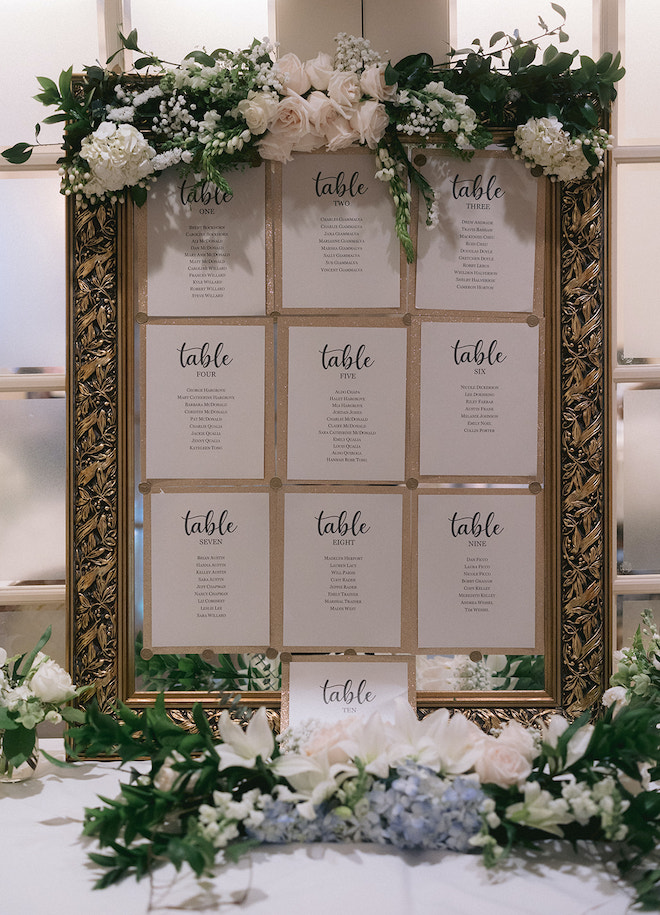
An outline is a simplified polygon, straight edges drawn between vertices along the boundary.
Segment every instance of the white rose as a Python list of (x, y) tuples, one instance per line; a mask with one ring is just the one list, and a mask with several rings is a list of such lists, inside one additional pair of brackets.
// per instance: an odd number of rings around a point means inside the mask
[(7, 658), (7, 653), (5, 649), (1, 647), (0, 648), (0, 667), (4, 666), (6, 662)]
[(359, 104), (357, 110), (350, 120), (351, 126), (359, 133), (360, 141), (372, 149), (375, 149), (386, 130), (389, 124), (389, 118), (383, 105), (375, 100), (367, 100)]
[(244, 118), (251, 133), (255, 135), (264, 134), (270, 122), (275, 116), (279, 102), (278, 97), (269, 92), (255, 92), (250, 90), (246, 99), (241, 100), (237, 106)]
[(366, 67), (360, 78), (360, 85), (363, 93), (371, 97), (380, 101), (392, 100), (395, 96), (397, 91), (397, 84), (390, 86), (386, 84), (385, 77), (386, 63), (380, 63)]
[(291, 159), (293, 151), (309, 151), (323, 144), (323, 137), (317, 135), (313, 132), (310, 122), (310, 108), (306, 100), (298, 95), (290, 94), (279, 102), (275, 117), (268, 130), (263, 136), (258, 145), (262, 158), (285, 162)]
[(353, 114), (356, 107), (362, 96), (362, 92), (358, 78), (355, 73), (346, 71), (334, 71), (329, 79), (328, 88), (328, 95), (335, 102), (341, 113), (345, 118), (350, 119)]
[(298, 56), (292, 53), (287, 53), (280, 58), (276, 63), (274, 69), (281, 77), (286, 90), (302, 95), (310, 89), (312, 84), (304, 66)]
[(337, 112), (335, 116), (328, 120), (326, 124), (325, 135), (327, 150), (332, 151), (348, 147), (359, 140), (359, 135), (356, 129), (352, 126), (351, 122), (342, 115)]
[(507, 744), (496, 738), (483, 740), (481, 755), (475, 764), (475, 770), (481, 782), (485, 784), (494, 784), (500, 787), (505, 788), (514, 785), (522, 786), (530, 774), (532, 769), (531, 764), (527, 758), (513, 746)]
[(618, 686), (611, 687), (604, 692), (602, 698), (602, 703), (606, 708), (616, 704), (619, 709), (628, 703), (626, 687)]
[(325, 93), (320, 91), (313, 91), (307, 98), (308, 113), (310, 129), (321, 136), (325, 136), (326, 129), (329, 122), (339, 115), (333, 103)]
[(70, 675), (59, 665), (54, 661), (49, 659), (42, 662), (31, 678), (30, 685), (33, 693), (44, 702), (48, 703), (59, 704), (67, 701), (75, 696), (75, 690)]
[(508, 746), (516, 750), (527, 759), (530, 764), (538, 754), (537, 743), (532, 733), (518, 722), (514, 721), (509, 721), (503, 727), (501, 732), (497, 738), (498, 744)]
[(304, 67), (314, 89), (323, 91), (327, 89), (330, 77), (334, 70), (332, 57), (325, 53), (319, 53), (315, 58), (305, 62)]

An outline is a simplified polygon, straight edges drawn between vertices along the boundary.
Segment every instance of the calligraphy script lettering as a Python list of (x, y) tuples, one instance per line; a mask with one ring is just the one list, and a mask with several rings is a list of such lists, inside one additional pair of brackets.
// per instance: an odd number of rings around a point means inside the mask
[(374, 364), (374, 359), (370, 356), (365, 354), (366, 345), (362, 344), (358, 347), (356, 354), (353, 357), (351, 344), (347, 344), (342, 348), (329, 349), (328, 343), (323, 348), (320, 352), (322, 357), (322, 366), (324, 370), (331, 368), (340, 368), (346, 370), (353, 368), (359, 370), (370, 367)]
[(502, 188), (497, 185), (497, 177), (493, 175), (489, 178), (485, 188), (482, 183), (483, 177), (480, 173), (473, 178), (461, 179), (458, 173), (452, 180), (452, 194), (454, 199), (467, 198), (478, 200), (485, 196), (487, 200), (499, 199), (503, 197), (505, 192)]
[(497, 349), (497, 339), (492, 340), (488, 347), (487, 351), (484, 350), (484, 342), (481, 338), (474, 343), (467, 343), (461, 344), (460, 337), (452, 347), (454, 361), (456, 365), (463, 363), (473, 363), (480, 366), (485, 360), (490, 365), (501, 363), (508, 357)]
[(189, 536), (197, 534), (213, 535), (216, 534), (222, 536), (233, 533), (237, 531), (237, 526), (234, 522), (229, 520), (227, 508), (222, 511), (217, 521), (215, 519), (215, 514), (213, 508), (205, 514), (192, 515), (189, 509), (183, 518), (185, 535)]
[(346, 536), (349, 532), (353, 536), (366, 533), (370, 530), (370, 526), (364, 521), (360, 521), (361, 515), (361, 511), (357, 510), (350, 521), (348, 519), (348, 514), (345, 510), (336, 515), (332, 516), (324, 515), (323, 509), (316, 518), (317, 522), (317, 531), (320, 537), (327, 534), (338, 535), (342, 537)]
[(223, 192), (210, 182), (205, 182), (195, 185), (189, 185), (184, 181), (180, 186), (180, 197), (182, 205), (189, 205), (193, 203), (197, 203), (206, 206), (212, 203), (218, 204), (229, 202), (233, 196), (231, 192)]
[(352, 198), (365, 194), (369, 187), (359, 182), (359, 172), (355, 171), (352, 175), (347, 184), (346, 183), (345, 173), (341, 171), (335, 176), (325, 176), (319, 171), (315, 180), (315, 192), (318, 197), (329, 196), (341, 198), (348, 194)]
[(376, 695), (367, 689), (367, 680), (362, 678), (355, 692), (353, 688), (353, 682), (350, 678), (344, 682), (331, 685), (327, 678), (325, 682), (321, 687), (323, 695), (323, 700), (324, 704), (337, 703), (352, 705), (355, 701), (358, 705), (374, 701)]
[(481, 520), (481, 514), (478, 510), (473, 515), (459, 516), (456, 511), (450, 519), (451, 525), (451, 533), (453, 537), (457, 537), (465, 535), (472, 537), (487, 537), (496, 536), (502, 533), (503, 529), (502, 525), (495, 522), (495, 513), (490, 511), (484, 524)]
[(204, 342), (201, 346), (189, 346), (185, 341), (178, 350), (180, 359), (180, 363), (182, 367), (195, 366), (200, 366), (204, 368), (208, 368), (212, 365), (216, 367), (227, 366), (233, 361), (234, 358), (223, 352), (224, 346), (223, 342), (218, 343), (212, 353), (211, 346), (208, 342)]

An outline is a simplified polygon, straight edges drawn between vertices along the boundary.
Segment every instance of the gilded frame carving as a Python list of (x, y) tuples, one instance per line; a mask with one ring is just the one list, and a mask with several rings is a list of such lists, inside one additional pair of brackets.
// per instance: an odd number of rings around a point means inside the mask
[[(547, 395), (547, 501), (555, 507), (546, 526), (546, 598), (558, 607), (546, 653), (550, 681), (556, 684), (555, 695), (534, 693), (418, 695), (419, 715), (440, 704), (462, 709), (484, 726), (512, 717), (529, 724), (559, 709), (572, 716), (594, 705), (607, 684), (610, 632), (608, 481), (609, 477), (608, 340), (608, 182), (601, 175), (592, 181), (550, 186), (551, 204), (545, 244), (554, 267), (546, 278), (546, 295), (558, 312), (550, 317), (546, 358), (556, 385)], [(129, 611), (132, 570), (133, 435), (131, 401), (133, 389), (132, 332), (132, 210), (126, 202), (92, 207), (68, 199), (69, 304), (68, 309), (68, 429), (70, 452), (68, 472), (68, 577), (70, 669), (76, 684), (95, 684), (99, 706), (107, 711), (119, 700), (134, 706), (150, 704), (155, 695), (133, 692), (133, 634)], [(204, 701), (213, 720), (218, 706), (207, 694), (176, 692), (167, 696), (171, 715), (188, 722), (194, 701)], [(277, 692), (250, 694), (248, 703), (268, 706), (277, 725), (279, 701)]]

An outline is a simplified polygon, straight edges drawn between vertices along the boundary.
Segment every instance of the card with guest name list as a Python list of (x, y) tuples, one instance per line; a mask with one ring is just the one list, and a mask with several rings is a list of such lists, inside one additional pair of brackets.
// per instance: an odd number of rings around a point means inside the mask
[(209, 181), (197, 186), (192, 177), (182, 178), (172, 168), (161, 176), (150, 192), (146, 213), (147, 231), (138, 237), (138, 249), (142, 247), (146, 236), (148, 272), (144, 282), (146, 298), (140, 309), (153, 316), (224, 316), (265, 314), (265, 289), (264, 272), (266, 267), (265, 220), (265, 167), (233, 172), (229, 178), (231, 192), (221, 190)]
[(282, 169), (281, 289), (281, 309), (285, 310), (400, 309), (400, 247), (392, 226), (392, 205), (387, 185), (375, 177), (373, 152), (364, 149), (330, 153), (297, 155)]
[(535, 477), (540, 470), (539, 325), (530, 326), (526, 323), (444, 322), (424, 321), (421, 328), (420, 434), (420, 475), (425, 476), (472, 477)]
[[(279, 355), (283, 360), (285, 345), (288, 356), (288, 372), (284, 377), (288, 389), (286, 475), (289, 480), (386, 481), (403, 481), (405, 472), (407, 330), (400, 326), (366, 326), (335, 324), (295, 325), (293, 317), (288, 327), (288, 338)], [(283, 319), (279, 326), (287, 326)]]
[(419, 493), (417, 502), (418, 648), (427, 652), (476, 650), (493, 653), (522, 653), (538, 649), (543, 639), (540, 613), (542, 592), (538, 572), (542, 565), (542, 495), (512, 490), (453, 490)]
[(440, 151), (420, 150), (426, 161), (420, 170), (434, 190), (438, 226), (429, 230), (425, 224), (426, 211), (423, 205), (420, 209), (415, 289), (416, 308), (497, 312), (530, 312), (540, 309), (542, 297), (542, 264), (544, 229), (541, 199), (544, 183), (533, 177), (522, 162), (514, 160), (507, 151), (477, 152), (468, 163)]
[(401, 648), (405, 628), (402, 624), (403, 594), (408, 577), (403, 567), (403, 556), (407, 551), (408, 538), (404, 538), (404, 497), (409, 494), (402, 486), (399, 491), (366, 489), (338, 492), (298, 490), (284, 493), (283, 645), (289, 649)]
[(384, 720), (393, 721), (397, 702), (406, 702), (414, 707), (414, 668), (410, 658), (395, 658), (355, 656), (326, 658), (299, 656), (283, 664), (282, 717), (284, 727), (296, 726), (311, 720), (330, 725), (368, 716), (377, 712)]
[(163, 651), (193, 652), (211, 648), (217, 651), (267, 648), (270, 642), (270, 502), (268, 493), (219, 491), (158, 491), (145, 496), (145, 527), (148, 532), (145, 542), (145, 647)]
[(149, 324), (143, 328), (144, 418), (146, 433), (143, 439), (144, 478), (168, 479), (261, 479), (264, 475), (265, 443), (265, 384), (267, 357), (266, 338), (273, 331), (263, 324), (199, 323)]

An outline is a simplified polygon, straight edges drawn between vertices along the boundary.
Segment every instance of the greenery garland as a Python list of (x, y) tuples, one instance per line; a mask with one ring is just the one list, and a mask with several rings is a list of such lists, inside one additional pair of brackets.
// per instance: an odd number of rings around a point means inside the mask
[[(265, 38), (240, 51), (193, 51), (176, 66), (140, 49), (136, 31), (120, 36), (122, 47), (140, 55), (134, 65), (146, 78), (108, 68), (88, 65), (81, 83), (73, 79), (72, 67), (61, 73), (57, 83), (48, 77), (37, 78), (42, 90), (35, 98), (55, 111), (43, 123), (63, 123), (62, 192), (92, 202), (130, 198), (139, 206), (146, 201), (149, 186), (165, 168), (174, 166), (200, 184), (210, 181), (225, 193), (232, 192), (226, 174), (267, 160), (288, 161), (295, 151), (334, 150), (358, 144), (375, 150), (377, 177), (388, 184), (395, 209), (395, 230), (410, 262), (415, 257), (410, 236), (410, 186), (417, 186), (425, 202), (429, 226), (437, 222), (432, 188), (411, 161), (402, 137), (422, 146), (432, 142), (466, 160), (493, 141), (493, 128), (507, 128), (513, 153), (537, 173), (558, 181), (591, 178), (603, 169), (611, 138), (603, 127), (623, 73), (620, 54), (605, 53), (597, 60), (549, 45), (539, 57), (539, 40), (555, 36), (560, 45), (567, 41), (564, 8), (551, 4), (561, 22), (551, 29), (540, 16), (541, 36), (532, 40), (496, 31), (486, 46), (477, 38), (470, 49), (450, 51), (448, 63), (436, 64), (428, 53), (413, 54), (394, 64), (383, 61), (366, 40), (339, 34), (334, 59), (324, 52), (303, 63), (293, 53), (276, 60), (274, 46)], [(11, 163), (27, 162), (35, 144), (19, 143), (1, 153)]]

